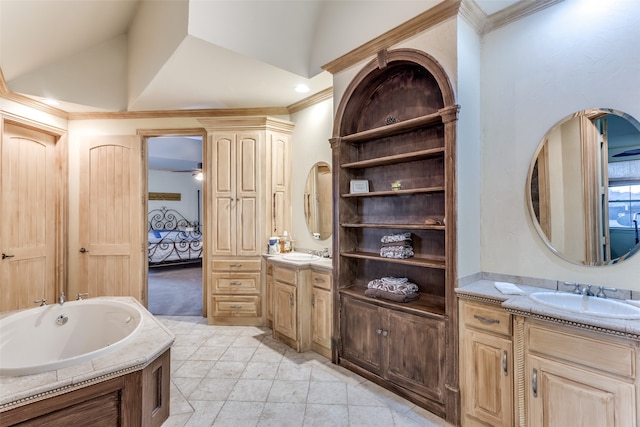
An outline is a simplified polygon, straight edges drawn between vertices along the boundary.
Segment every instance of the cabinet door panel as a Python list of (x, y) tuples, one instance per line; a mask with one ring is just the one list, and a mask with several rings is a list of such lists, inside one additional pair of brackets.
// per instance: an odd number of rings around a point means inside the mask
[(331, 292), (323, 289), (313, 288), (312, 293), (312, 341), (327, 348), (331, 348), (331, 335), (332, 313), (332, 297)]
[[(591, 427), (589, 426), (629, 427), (636, 426), (635, 391), (633, 384), (564, 364), (532, 356), (527, 356), (527, 397), (529, 426), (559, 427), (574, 426)], [(536, 384), (537, 397), (533, 394), (533, 383)]]
[(276, 281), (274, 285), (273, 293), (274, 307), (274, 330), (283, 335), (293, 340), (297, 340), (297, 331), (296, 320), (297, 310), (296, 303), (297, 299), (296, 291), (296, 287)]
[(512, 400), (513, 380), (511, 356), (511, 341), (506, 339), (483, 333), (467, 330), (463, 334), (461, 373), (461, 382), (467, 386), (463, 397), (463, 413), (491, 425), (508, 427), (513, 425)]
[(389, 311), (388, 333), (386, 337), (388, 341), (387, 378), (400, 385), (425, 396), (440, 400), (444, 392), (444, 371), (445, 367), (444, 348), (445, 325), (443, 321), (415, 316), (406, 313)]
[(343, 296), (341, 315), (342, 354), (340, 356), (378, 375), (382, 374), (383, 351), (381, 333), (386, 321), (382, 318), (381, 311), (375, 306)]

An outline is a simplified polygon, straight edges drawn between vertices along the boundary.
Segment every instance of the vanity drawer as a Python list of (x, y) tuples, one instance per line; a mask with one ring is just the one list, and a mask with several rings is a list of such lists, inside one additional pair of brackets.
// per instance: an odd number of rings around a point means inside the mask
[(212, 313), (213, 317), (258, 317), (261, 315), (260, 302), (260, 296), (235, 296), (213, 295), (212, 298)]
[(511, 315), (499, 307), (467, 301), (461, 301), (462, 308), (461, 313), (465, 327), (469, 327), (507, 336), (511, 336)]
[(329, 290), (331, 289), (332, 280), (331, 273), (312, 270), (311, 275), (311, 282), (314, 287), (322, 288)]
[(635, 351), (633, 347), (619, 343), (614, 340), (597, 339), (587, 334), (582, 335), (577, 333), (574, 329), (565, 332), (561, 327), (551, 329), (535, 324), (527, 323), (526, 336), (528, 350), (546, 356), (573, 364), (579, 364), (594, 369), (629, 378), (635, 378)]
[(275, 265), (273, 270), (273, 274), (274, 280), (283, 282), (295, 285), (297, 284), (297, 270), (289, 268), (280, 266), (279, 265)]
[(214, 260), (212, 264), (213, 271), (218, 271), (222, 270), (227, 271), (261, 271), (261, 260), (233, 259), (231, 260)]
[(213, 286), (213, 290), (215, 293), (228, 294), (254, 294), (260, 292), (260, 273), (239, 273), (235, 274), (223, 273), (213, 273), (212, 276)]

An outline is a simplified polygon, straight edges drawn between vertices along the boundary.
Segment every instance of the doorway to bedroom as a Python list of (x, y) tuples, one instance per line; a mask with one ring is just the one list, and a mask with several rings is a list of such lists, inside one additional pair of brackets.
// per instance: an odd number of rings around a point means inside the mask
[(188, 316), (202, 316), (206, 315), (203, 305), (203, 272), (202, 268), (203, 242), (203, 146), (203, 136), (198, 130), (195, 134), (150, 136), (146, 138), (147, 146), (147, 184), (148, 198), (147, 207), (148, 251), (147, 292), (148, 310), (155, 315)]

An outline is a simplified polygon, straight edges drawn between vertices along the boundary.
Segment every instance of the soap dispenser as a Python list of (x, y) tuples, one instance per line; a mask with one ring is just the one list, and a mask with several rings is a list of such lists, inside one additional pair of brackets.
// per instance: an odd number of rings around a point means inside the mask
[(292, 243), (287, 231), (284, 231), (283, 236), (283, 252), (287, 253), (292, 251)]

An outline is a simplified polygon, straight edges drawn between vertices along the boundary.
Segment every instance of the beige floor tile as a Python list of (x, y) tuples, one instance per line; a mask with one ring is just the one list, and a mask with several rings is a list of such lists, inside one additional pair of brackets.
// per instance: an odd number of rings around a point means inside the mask
[(266, 402), (258, 424), (259, 427), (299, 427), (303, 425), (304, 415), (305, 415), (306, 405), (301, 403), (296, 404), (292, 403)]
[(349, 426), (349, 418), (348, 407), (345, 405), (332, 405), (312, 404), (308, 404), (306, 409), (303, 426), (306, 427), (344, 427)]
[(264, 404), (255, 402), (243, 402), (227, 401), (223, 406), (218, 415), (214, 421), (214, 426), (233, 426), (231, 427), (257, 426)]
[(325, 382), (310, 381), (307, 402), (311, 404), (344, 404), (347, 400), (347, 385), (343, 382), (333, 382), (323, 381)]
[(271, 389), (273, 381), (269, 380), (256, 380), (252, 379), (248, 380), (244, 379), (239, 379), (236, 383), (227, 400), (230, 401), (257, 402), (264, 402), (266, 401)]
[(267, 400), (270, 402), (293, 403), (306, 403), (308, 393), (309, 383), (308, 381), (292, 381), (274, 380)]
[(385, 426), (393, 426), (394, 422), (392, 412), (388, 407), (380, 406), (364, 406), (348, 405), (349, 419), (349, 426), (358, 427)]
[(247, 366), (247, 362), (229, 361), (217, 361), (213, 366), (206, 376), (208, 378), (233, 378), (238, 379), (242, 374)]

